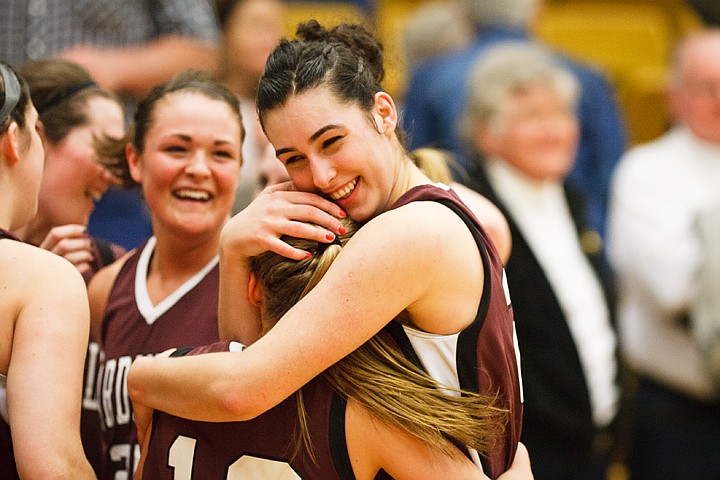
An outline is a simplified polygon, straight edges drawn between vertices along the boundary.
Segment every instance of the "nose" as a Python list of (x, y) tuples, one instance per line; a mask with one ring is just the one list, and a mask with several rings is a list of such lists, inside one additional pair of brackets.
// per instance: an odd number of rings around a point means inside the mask
[(331, 184), (337, 173), (332, 161), (328, 158), (321, 155), (317, 155), (309, 158), (309, 163), (313, 181), (313, 184), (318, 188), (322, 190), (327, 189)]
[(198, 151), (193, 154), (190, 158), (185, 170), (189, 175), (200, 176), (206, 176), (210, 175), (210, 169), (208, 164), (208, 160), (207, 156), (204, 152)]

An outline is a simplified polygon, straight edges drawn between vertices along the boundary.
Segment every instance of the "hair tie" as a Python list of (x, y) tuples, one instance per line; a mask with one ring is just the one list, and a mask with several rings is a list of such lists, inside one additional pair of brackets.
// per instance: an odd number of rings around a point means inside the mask
[(332, 241), (328, 243), (323, 242), (319, 242), (318, 244), (317, 253), (320, 254), (324, 253), (325, 250), (332, 245), (337, 245), (341, 247), (343, 246), (343, 245), (339, 237), (340, 236), (335, 235)]
[(0, 74), (3, 78), (5, 99), (0, 110), (0, 124), (4, 123), (6, 119), (11, 113), (17, 105), (19, 101), (21, 93), (21, 88), (19, 80), (16, 74), (4, 64), (0, 63)]
[(364, 62), (362, 57), (360, 58), (359, 59), (357, 73), (359, 75), (361, 75), (364, 69)]
[(55, 97), (46, 104), (41, 106), (36, 106), (39, 114), (41, 114), (60, 103), (70, 98), (85, 89), (98, 86), (92, 79), (87, 81), (73, 85), (62, 91)]

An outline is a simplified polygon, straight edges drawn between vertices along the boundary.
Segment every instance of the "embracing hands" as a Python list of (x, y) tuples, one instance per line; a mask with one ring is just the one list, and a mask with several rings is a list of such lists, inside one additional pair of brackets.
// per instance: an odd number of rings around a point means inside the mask
[[(319, 242), (331, 242), (336, 234), (344, 233), (343, 227), (338, 218), (346, 216), (345, 212), (337, 205), (317, 194), (297, 191), (290, 181), (268, 187), (261, 192), (252, 203), (236, 215), (224, 226), (221, 237), (221, 250), (224, 256), (239, 260), (248, 258), (269, 250), (289, 258), (299, 260), (306, 257), (306, 252), (292, 247), (279, 238), (284, 235), (315, 240)], [(318, 224), (323, 228), (319, 230), (306, 222)]]

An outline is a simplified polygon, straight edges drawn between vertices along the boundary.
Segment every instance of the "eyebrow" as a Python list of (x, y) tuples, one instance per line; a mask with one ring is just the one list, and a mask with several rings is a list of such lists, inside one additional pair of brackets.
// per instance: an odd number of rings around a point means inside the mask
[[(192, 136), (185, 134), (175, 133), (168, 136), (168, 138), (176, 138), (188, 142), (192, 141)], [(234, 142), (228, 140), (222, 139), (213, 140), (213, 145), (233, 145)]]
[[(330, 124), (320, 128), (316, 132), (311, 135), (309, 139), (311, 143), (315, 141), (323, 134), (329, 130), (342, 127), (342, 125), (338, 124)], [(288, 148), (283, 148), (276, 150), (276, 156), (279, 156), (285, 153), (295, 150), (295, 148), (290, 147)]]

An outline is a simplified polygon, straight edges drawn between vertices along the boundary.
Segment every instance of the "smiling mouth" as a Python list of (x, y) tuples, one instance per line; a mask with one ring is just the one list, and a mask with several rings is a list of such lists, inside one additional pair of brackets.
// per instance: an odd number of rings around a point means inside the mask
[(211, 194), (207, 191), (184, 189), (178, 189), (173, 192), (173, 195), (177, 198), (184, 200), (203, 201), (207, 201), (211, 199)]
[(339, 200), (347, 196), (354, 191), (358, 181), (358, 177), (353, 180), (344, 187), (334, 192), (327, 194), (334, 200)]

